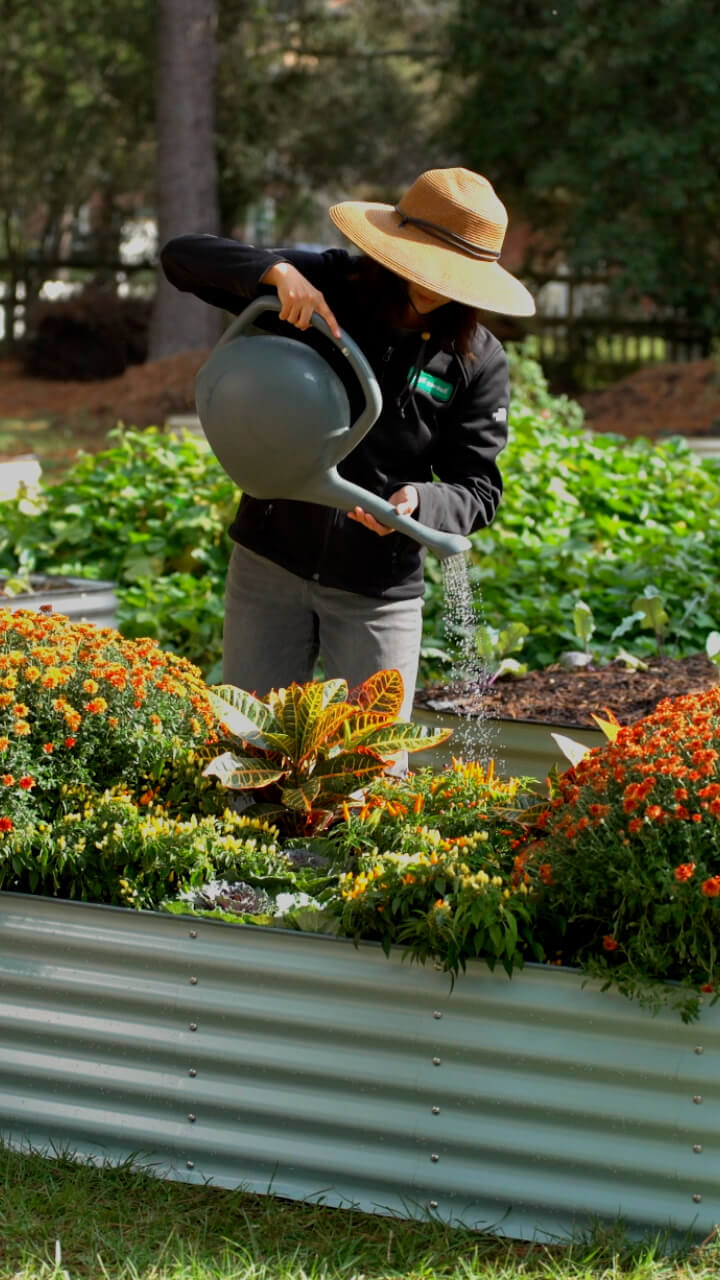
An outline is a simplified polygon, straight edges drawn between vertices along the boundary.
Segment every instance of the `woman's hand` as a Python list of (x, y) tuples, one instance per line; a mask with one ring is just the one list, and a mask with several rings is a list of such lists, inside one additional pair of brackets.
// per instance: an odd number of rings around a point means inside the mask
[[(419, 496), (416, 488), (411, 485), (404, 485), (389, 498), (390, 502), (399, 514), (411, 516), (419, 504)], [(366, 527), (380, 536), (384, 536), (394, 531), (377, 521), (373, 516), (358, 506), (348, 513), (348, 518), (362, 524)]]
[(280, 319), (302, 330), (307, 330), (311, 324), (313, 313), (319, 314), (327, 323), (333, 336), (337, 339), (341, 338), (340, 328), (336, 319), (326, 302), (323, 294), (310, 283), (297, 269), (287, 262), (280, 262), (272, 265), (261, 277), (261, 282), (269, 284), (275, 287), (281, 303)]

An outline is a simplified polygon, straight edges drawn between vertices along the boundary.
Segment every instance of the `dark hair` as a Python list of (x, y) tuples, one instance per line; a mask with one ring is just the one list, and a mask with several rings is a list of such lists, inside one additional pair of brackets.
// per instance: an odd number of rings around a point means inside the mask
[[(385, 321), (392, 327), (399, 325), (408, 303), (407, 281), (367, 255), (361, 255), (354, 259), (354, 269), (349, 278), (357, 293), (357, 305), (365, 311), (368, 319), (378, 322)], [(435, 335), (441, 338), (443, 349), (456, 351), (460, 354), (472, 357), (474, 335), (480, 321), (480, 314), (477, 309), (457, 302), (450, 302), (434, 311), (428, 323)]]

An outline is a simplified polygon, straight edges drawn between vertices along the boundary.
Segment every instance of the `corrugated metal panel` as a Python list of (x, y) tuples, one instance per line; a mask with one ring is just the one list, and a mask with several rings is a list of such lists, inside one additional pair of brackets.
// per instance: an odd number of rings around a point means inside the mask
[[(497, 771), (504, 777), (529, 777), (543, 785), (553, 765), (558, 765), (562, 771), (570, 765), (551, 735), (556, 733), (582, 743), (588, 747), (601, 746), (607, 741), (599, 730), (494, 718), (487, 716), (478, 725), (478, 740), (473, 749), (473, 758), (481, 758), (486, 754), (494, 758)], [(438, 747), (425, 750), (414, 758), (417, 767), (429, 764), (438, 769), (449, 763), (452, 756), (468, 756), (468, 751), (463, 740), (468, 737), (473, 746), (473, 719), (446, 712), (432, 711), (425, 707), (415, 706), (412, 717), (415, 723), (435, 728), (453, 728), (453, 736)]]
[(413, 1216), (426, 1214), (523, 1237), (561, 1234), (597, 1218), (622, 1217), (636, 1226), (708, 1232), (720, 1217), (720, 1010), (705, 1010), (700, 1024), (686, 1028), (675, 1015), (650, 1016), (618, 996), (583, 987), (577, 973), (533, 966), (511, 980), (477, 965), (450, 990), (447, 976), (348, 941), (0, 893), (0, 1131), (9, 1141), (119, 1159), (138, 1154), (168, 1177), (247, 1189)]

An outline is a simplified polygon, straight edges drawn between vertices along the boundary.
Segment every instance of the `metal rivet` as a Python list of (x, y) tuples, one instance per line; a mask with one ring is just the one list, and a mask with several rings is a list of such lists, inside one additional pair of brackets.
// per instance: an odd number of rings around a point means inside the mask
[(193, 1078), (197, 1076), (197, 1070), (193, 1068), (192, 1068), (188, 1070), (188, 1075)]
[(702, 1153), (703, 1149), (702, 1144), (694, 1144), (692, 1149), (695, 1154)]
[(438, 1057), (433, 1057), (432, 1061), (433, 1065), (438, 1066), (441, 1064), (441, 1059)]
[(703, 1098), (702, 1095), (694, 1095), (693, 1098), (693, 1103), (697, 1104), (701, 1104), (703, 1102)]
[(704, 1050), (703, 1046), (697, 1045), (699, 1046), (695, 1046), (694, 1050), (695, 1054), (701, 1055), (704, 1051)]
[(433, 1018), (437, 1020), (441, 1019), (443, 1015), (441, 1011), (436, 1010), (434, 1011), (433, 1012)]
[(698, 1193), (693, 1193), (692, 1198), (693, 1202), (698, 1203), (702, 1202), (702, 1195)]
[(433, 1106), (431, 1109), (433, 1115), (437, 1115), (440, 1114), (440, 1108), (437, 1106)]
[(187, 1161), (185, 1166), (189, 1169), (193, 1169), (195, 1167), (193, 1161)]
[(439, 1158), (439, 1154), (432, 1153), (430, 1157), (431, 1162), (438, 1162), (440, 1157)]
[(190, 1031), (193, 1032), (197, 1031), (198, 1027), (198, 1023), (190, 1023), (189, 1026)]
[(197, 977), (192, 976), (194, 977), (190, 977), (189, 981), (190, 985), (195, 985), (199, 982), (198, 981)]
[(187, 1117), (188, 1121), (191, 1123), (195, 1123), (196, 1119), (196, 1118), (195, 1114), (191, 1113), (189, 1113)]
[(197, 938), (197, 931), (192, 929), (189, 933), (189, 937), (193, 939)]

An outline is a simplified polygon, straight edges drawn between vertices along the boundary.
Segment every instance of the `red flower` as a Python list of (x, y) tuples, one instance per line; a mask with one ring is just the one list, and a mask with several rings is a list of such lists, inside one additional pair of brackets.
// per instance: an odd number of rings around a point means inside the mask
[(11, 819), (6, 816), (2, 816), (4, 817), (0, 817), (0, 831), (4, 832), (11, 831), (14, 825)]
[(71, 748), (75, 746), (77, 739), (74, 737), (66, 737), (64, 741), (65, 748)]
[(47, 754), (52, 753), (54, 749), (54, 745), (51, 741), (47, 743), (43, 744), (43, 752)]
[(676, 867), (673, 874), (676, 881), (681, 882), (688, 881), (694, 874), (696, 865), (693, 861), (688, 863), (681, 864)]
[(710, 897), (715, 897), (720, 896), (720, 876), (714, 876), (705, 880), (701, 886), (701, 890), (704, 895)]
[(610, 935), (605, 935), (602, 940), (602, 944), (605, 951), (611, 952), (618, 948), (618, 942)]
[(35, 784), (35, 780), (31, 777), (26, 775), (19, 779), (18, 785), (23, 789), (30, 790)]

